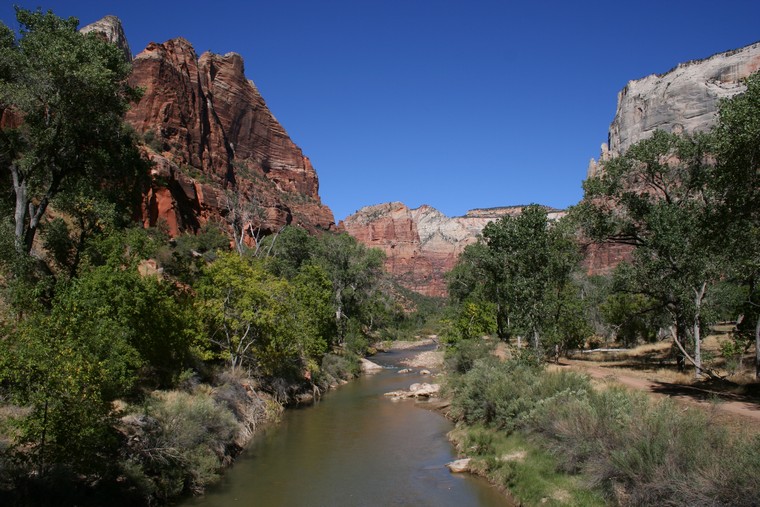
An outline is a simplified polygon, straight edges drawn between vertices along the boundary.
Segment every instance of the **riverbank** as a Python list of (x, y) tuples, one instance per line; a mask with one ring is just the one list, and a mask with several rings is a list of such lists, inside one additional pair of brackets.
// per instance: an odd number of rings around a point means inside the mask
[[(508, 434), (503, 431), (477, 424), (469, 425), (461, 421), (446, 436), (453, 445), (462, 461), (460, 469), (451, 473), (469, 473), (484, 478), (512, 505), (568, 505), (601, 506), (606, 505), (601, 495), (591, 490), (580, 477), (556, 471), (559, 467), (556, 458), (521, 433)], [(436, 372), (437, 381), (444, 386), (447, 382), (448, 375), (444, 370), (444, 350), (423, 350), (427, 347), (438, 345), (434, 338), (420, 340), (393, 343), (390, 349), (407, 351), (411, 354), (400, 362), (407, 367), (431, 369)], [(451, 420), (457, 420), (450, 413), (452, 398), (450, 389), (446, 389), (431, 396), (419, 406), (438, 411)], [(385, 395), (396, 395), (397, 400), (404, 397), (393, 392)], [(410, 386), (409, 395), (415, 390)]]
[[(760, 441), (748, 433), (716, 425), (710, 414), (696, 407), (684, 406), (670, 399), (654, 398), (618, 385), (597, 385), (586, 375), (566, 370), (550, 369), (528, 354), (518, 354), (507, 361), (487, 353), (474, 360), (461, 357), (461, 350), (446, 361), (455, 363), (446, 383), (451, 405), (448, 413), (462, 433), (454, 436), (460, 450), (473, 457), (472, 471), (481, 472), (510, 491), (525, 505), (578, 505), (715, 505), (756, 506), (756, 478), (760, 472)], [(520, 451), (521, 460), (507, 459)]]

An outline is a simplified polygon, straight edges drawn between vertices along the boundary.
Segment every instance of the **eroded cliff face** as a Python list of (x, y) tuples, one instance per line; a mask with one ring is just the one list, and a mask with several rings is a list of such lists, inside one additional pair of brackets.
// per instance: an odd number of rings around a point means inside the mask
[[(485, 225), (506, 215), (518, 215), (524, 206), (518, 206), (472, 210), (462, 217), (448, 217), (432, 207), (425, 205), (412, 210), (400, 202), (393, 202), (365, 207), (342, 221), (340, 227), (366, 246), (379, 248), (386, 253), (386, 269), (402, 286), (425, 295), (442, 297), (447, 294), (445, 274), (453, 268), (459, 256), (466, 246), (476, 242)], [(565, 213), (557, 210), (550, 210), (550, 217), (556, 218)]]
[[(637, 80), (630, 81), (618, 94), (617, 110), (609, 130), (608, 143), (602, 147), (601, 159), (617, 156), (625, 152), (632, 145), (651, 136), (657, 129), (675, 133), (707, 131), (714, 125), (720, 99), (731, 97), (746, 90), (742, 80), (760, 69), (760, 42), (742, 48), (717, 54), (705, 59), (680, 64), (665, 74), (653, 74)], [(598, 169), (594, 160), (588, 168), (590, 177)]]
[[(622, 154), (635, 143), (648, 138), (657, 130), (679, 133), (683, 132), (690, 133), (707, 131), (715, 124), (720, 100), (743, 92), (747, 88), (742, 84), (743, 79), (760, 70), (760, 42), (739, 49), (718, 54), (705, 59), (680, 64), (665, 74), (648, 76), (628, 83), (618, 94), (617, 110), (609, 130), (608, 143), (602, 145), (599, 162), (592, 159), (588, 168), (588, 178), (596, 175), (606, 161)], [(630, 258), (633, 248), (622, 244), (607, 243), (587, 245), (585, 263), (588, 274), (608, 274), (623, 260)]]
[[(173, 236), (184, 230), (194, 231), (208, 221), (224, 222), (233, 207), (244, 208), (248, 230), (264, 233), (275, 231), (287, 224), (302, 226), (310, 231), (331, 229), (335, 226), (332, 211), (320, 202), (318, 176), (310, 162), (271, 113), (255, 85), (246, 78), (243, 60), (237, 53), (219, 55), (208, 52), (198, 57), (190, 43), (181, 37), (160, 44), (152, 43), (133, 59), (130, 85), (143, 89), (143, 96), (127, 113), (126, 120), (144, 138), (146, 155), (153, 163), (151, 188), (146, 190), (141, 213), (145, 226), (165, 224)], [(119, 31), (109, 27), (105, 36)], [(82, 30), (99, 30), (91, 25)]]

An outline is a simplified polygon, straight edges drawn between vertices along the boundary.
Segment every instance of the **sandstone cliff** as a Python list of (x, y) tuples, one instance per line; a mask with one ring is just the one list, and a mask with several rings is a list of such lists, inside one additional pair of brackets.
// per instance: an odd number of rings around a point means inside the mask
[(80, 29), (82, 34), (95, 33), (99, 34), (106, 40), (117, 46), (124, 54), (126, 61), (132, 61), (132, 54), (120, 20), (116, 16), (108, 15), (101, 19)]
[[(655, 130), (664, 130), (670, 132), (693, 132), (709, 130), (715, 122), (719, 101), (745, 91), (742, 80), (760, 69), (760, 42), (736, 50), (720, 53), (705, 59), (680, 64), (665, 74), (653, 74), (637, 80), (630, 81), (618, 94), (617, 110), (609, 130), (608, 143), (602, 147), (601, 159), (622, 154), (632, 145), (652, 135)], [(592, 159), (589, 169), (589, 175), (593, 175), (598, 165)]]
[[(518, 215), (524, 206), (517, 206), (471, 210), (465, 216), (449, 218), (430, 206), (424, 205), (416, 209), (410, 209), (398, 201), (363, 208), (343, 221), (339, 226), (366, 246), (380, 248), (386, 255), (386, 269), (404, 287), (429, 296), (446, 296), (445, 274), (455, 265), (458, 257), (466, 246), (475, 242), (486, 224), (506, 215)], [(549, 209), (551, 218), (560, 217), (564, 212)]]
[[(742, 80), (760, 69), (760, 42), (739, 49), (718, 54), (705, 59), (680, 64), (665, 74), (648, 76), (628, 83), (618, 94), (617, 110), (609, 131), (608, 144), (602, 145), (599, 163), (592, 159), (588, 168), (588, 177), (595, 175), (604, 161), (624, 153), (630, 146), (650, 136), (658, 129), (676, 133), (706, 131), (714, 125), (720, 99), (731, 97), (746, 90)], [(619, 244), (592, 244), (587, 246), (585, 264), (588, 274), (607, 274), (621, 261), (629, 257), (633, 247)]]
[[(311, 231), (331, 229), (334, 225), (332, 210), (322, 204), (318, 192), (318, 179), (314, 168), (272, 114), (255, 85), (245, 77), (243, 59), (237, 54), (216, 55), (208, 52), (198, 57), (189, 41), (177, 37), (162, 44), (152, 43), (134, 58), (130, 85), (144, 90), (141, 98), (126, 115), (126, 120), (144, 138), (146, 155), (153, 161), (153, 183), (145, 193), (141, 216), (147, 227), (164, 222), (172, 235), (184, 230), (196, 230), (207, 221), (223, 221), (233, 207), (244, 209), (249, 231), (272, 232), (287, 224), (299, 225)], [(82, 29), (100, 31), (116, 42), (123, 33), (117, 18), (110, 17)]]

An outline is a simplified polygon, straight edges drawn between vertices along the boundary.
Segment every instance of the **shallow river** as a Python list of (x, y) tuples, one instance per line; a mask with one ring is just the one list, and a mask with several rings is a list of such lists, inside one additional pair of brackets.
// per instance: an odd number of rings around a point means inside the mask
[[(482, 479), (464, 474), (451, 474), (444, 464), (457, 458), (445, 435), (452, 427), (451, 423), (434, 411), (424, 409), (413, 401), (394, 402), (383, 396), (384, 392), (408, 388), (411, 383), (431, 380), (429, 376), (397, 374), (398, 368), (389, 368), (376, 374), (365, 376), (328, 393), (318, 404), (306, 408), (286, 411), (280, 424), (257, 437), (225, 476), (223, 482), (202, 497), (189, 500), (184, 506), (222, 507), (231, 505), (276, 507), (321, 506), (327, 507), (350, 506), (509, 506), (508, 501)], [(373, 360), (384, 365), (397, 365), (400, 353), (377, 355)]]

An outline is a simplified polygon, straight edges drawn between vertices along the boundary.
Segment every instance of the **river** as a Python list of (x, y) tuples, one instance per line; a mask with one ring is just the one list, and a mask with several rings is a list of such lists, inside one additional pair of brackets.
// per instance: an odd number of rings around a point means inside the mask
[(205, 496), (191, 499), (181, 505), (188, 507), (219, 507), (232, 505), (274, 507), (322, 506), (327, 507), (356, 506), (458, 506), (509, 506), (509, 502), (483, 479), (465, 474), (451, 474), (444, 464), (457, 458), (445, 435), (453, 425), (438, 413), (421, 407), (423, 402), (393, 401), (383, 396), (385, 392), (408, 388), (411, 383), (429, 381), (430, 377), (417, 374), (399, 374), (396, 366), (404, 351), (376, 355), (374, 361), (390, 367), (378, 373), (364, 376), (328, 393), (316, 405), (285, 411), (281, 423), (257, 436), (218, 485), (210, 489)]

